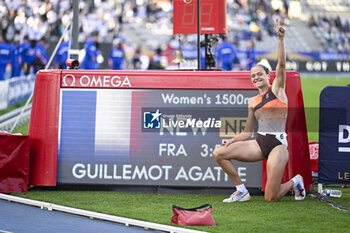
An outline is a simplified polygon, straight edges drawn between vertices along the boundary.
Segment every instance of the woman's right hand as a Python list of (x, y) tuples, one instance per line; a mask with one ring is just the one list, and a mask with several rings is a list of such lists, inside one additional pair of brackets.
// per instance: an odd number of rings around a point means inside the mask
[(233, 143), (233, 139), (223, 139), (222, 142), (222, 146), (225, 146), (226, 147)]

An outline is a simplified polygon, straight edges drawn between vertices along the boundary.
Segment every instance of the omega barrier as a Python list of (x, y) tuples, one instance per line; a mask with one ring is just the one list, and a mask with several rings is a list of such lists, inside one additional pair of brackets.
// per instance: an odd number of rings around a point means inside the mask
[[(233, 187), (232, 183), (212, 156), (213, 150), (220, 145), (222, 139), (235, 136), (243, 130), (246, 123), (248, 100), (258, 93), (251, 83), (249, 72), (195, 71), (104, 71), (70, 70), (39, 71), (36, 78), (29, 132), (31, 139), (31, 173), (30, 184), (38, 186), (55, 186), (57, 182), (61, 184), (88, 184), (190, 187)], [(307, 190), (312, 189), (312, 181), (303, 100), (299, 73), (287, 71), (287, 94), (289, 101), (289, 107), (287, 129), (290, 158), (286, 168), (283, 181), (287, 181), (296, 174), (303, 174)], [(247, 163), (236, 162), (235, 164), (242, 179), (248, 187), (264, 188), (266, 179), (263, 162)], [(276, 75), (272, 71), (271, 80)]]

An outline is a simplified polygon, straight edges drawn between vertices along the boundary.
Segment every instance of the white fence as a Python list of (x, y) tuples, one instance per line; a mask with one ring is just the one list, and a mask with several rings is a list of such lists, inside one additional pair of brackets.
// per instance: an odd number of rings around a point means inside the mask
[(34, 89), (35, 76), (36, 75), (32, 74), (31, 75), (23, 76), (16, 77), (1, 81), (0, 82), (0, 110), (11, 106), (21, 101), (25, 100), (30, 96)]

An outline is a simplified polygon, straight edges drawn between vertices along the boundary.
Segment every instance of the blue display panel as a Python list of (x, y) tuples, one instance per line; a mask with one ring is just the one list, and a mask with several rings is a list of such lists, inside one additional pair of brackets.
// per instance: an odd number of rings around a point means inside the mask
[(319, 174), (319, 183), (339, 183), (341, 184), (350, 183), (350, 104), (349, 106), (350, 98), (350, 87), (342, 86), (329, 86), (322, 90), (320, 97), (320, 102), (319, 143), (319, 164), (318, 168)]
[[(232, 182), (217, 164), (212, 155), (213, 150), (220, 145), (222, 139), (235, 136), (244, 129), (247, 113), (248, 100), (257, 94), (257, 90), (231, 90), (133, 89), (68, 89), (61, 89), (58, 149), (58, 183), (158, 185), (181, 186), (232, 187)], [(247, 187), (261, 187), (261, 181), (262, 167), (261, 162), (253, 163), (245, 163), (235, 162), (238, 172)]]

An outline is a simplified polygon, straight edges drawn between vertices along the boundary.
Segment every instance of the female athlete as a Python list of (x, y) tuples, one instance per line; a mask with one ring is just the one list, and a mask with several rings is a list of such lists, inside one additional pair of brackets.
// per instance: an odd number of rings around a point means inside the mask
[[(251, 199), (248, 191), (242, 182), (231, 159), (246, 162), (253, 162), (263, 160), (267, 160), (267, 179), (264, 196), (266, 201), (271, 202), (278, 201), (292, 188), (295, 190), (295, 200), (303, 200), (306, 196), (302, 177), (297, 175), (287, 182), (281, 184), (286, 164), (289, 156), (287, 146), (287, 140), (285, 131), (285, 127), (287, 115), (287, 97), (285, 92), (286, 68), (286, 57), (284, 39), (286, 29), (279, 25), (279, 21), (276, 19), (276, 29), (278, 37), (278, 63), (276, 69), (276, 77), (271, 86), (269, 82), (269, 70), (264, 66), (259, 64), (252, 67), (250, 74), (251, 80), (253, 84), (259, 91), (258, 95), (250, 99), (248, 109), (248, 116), (245, 129), (237, 136), (231, 139), (223, 139), (222, 146), (213, 152), (214, 157), (217, 162), (228, 175), (235, 185), (237, 190), (228, 198), (223, 200), (224, 202), (247, 201)], [(258, 123), (258, 130), (256, 140), (249, 140), (254, 134), (254, 128), (257, 121)]]

